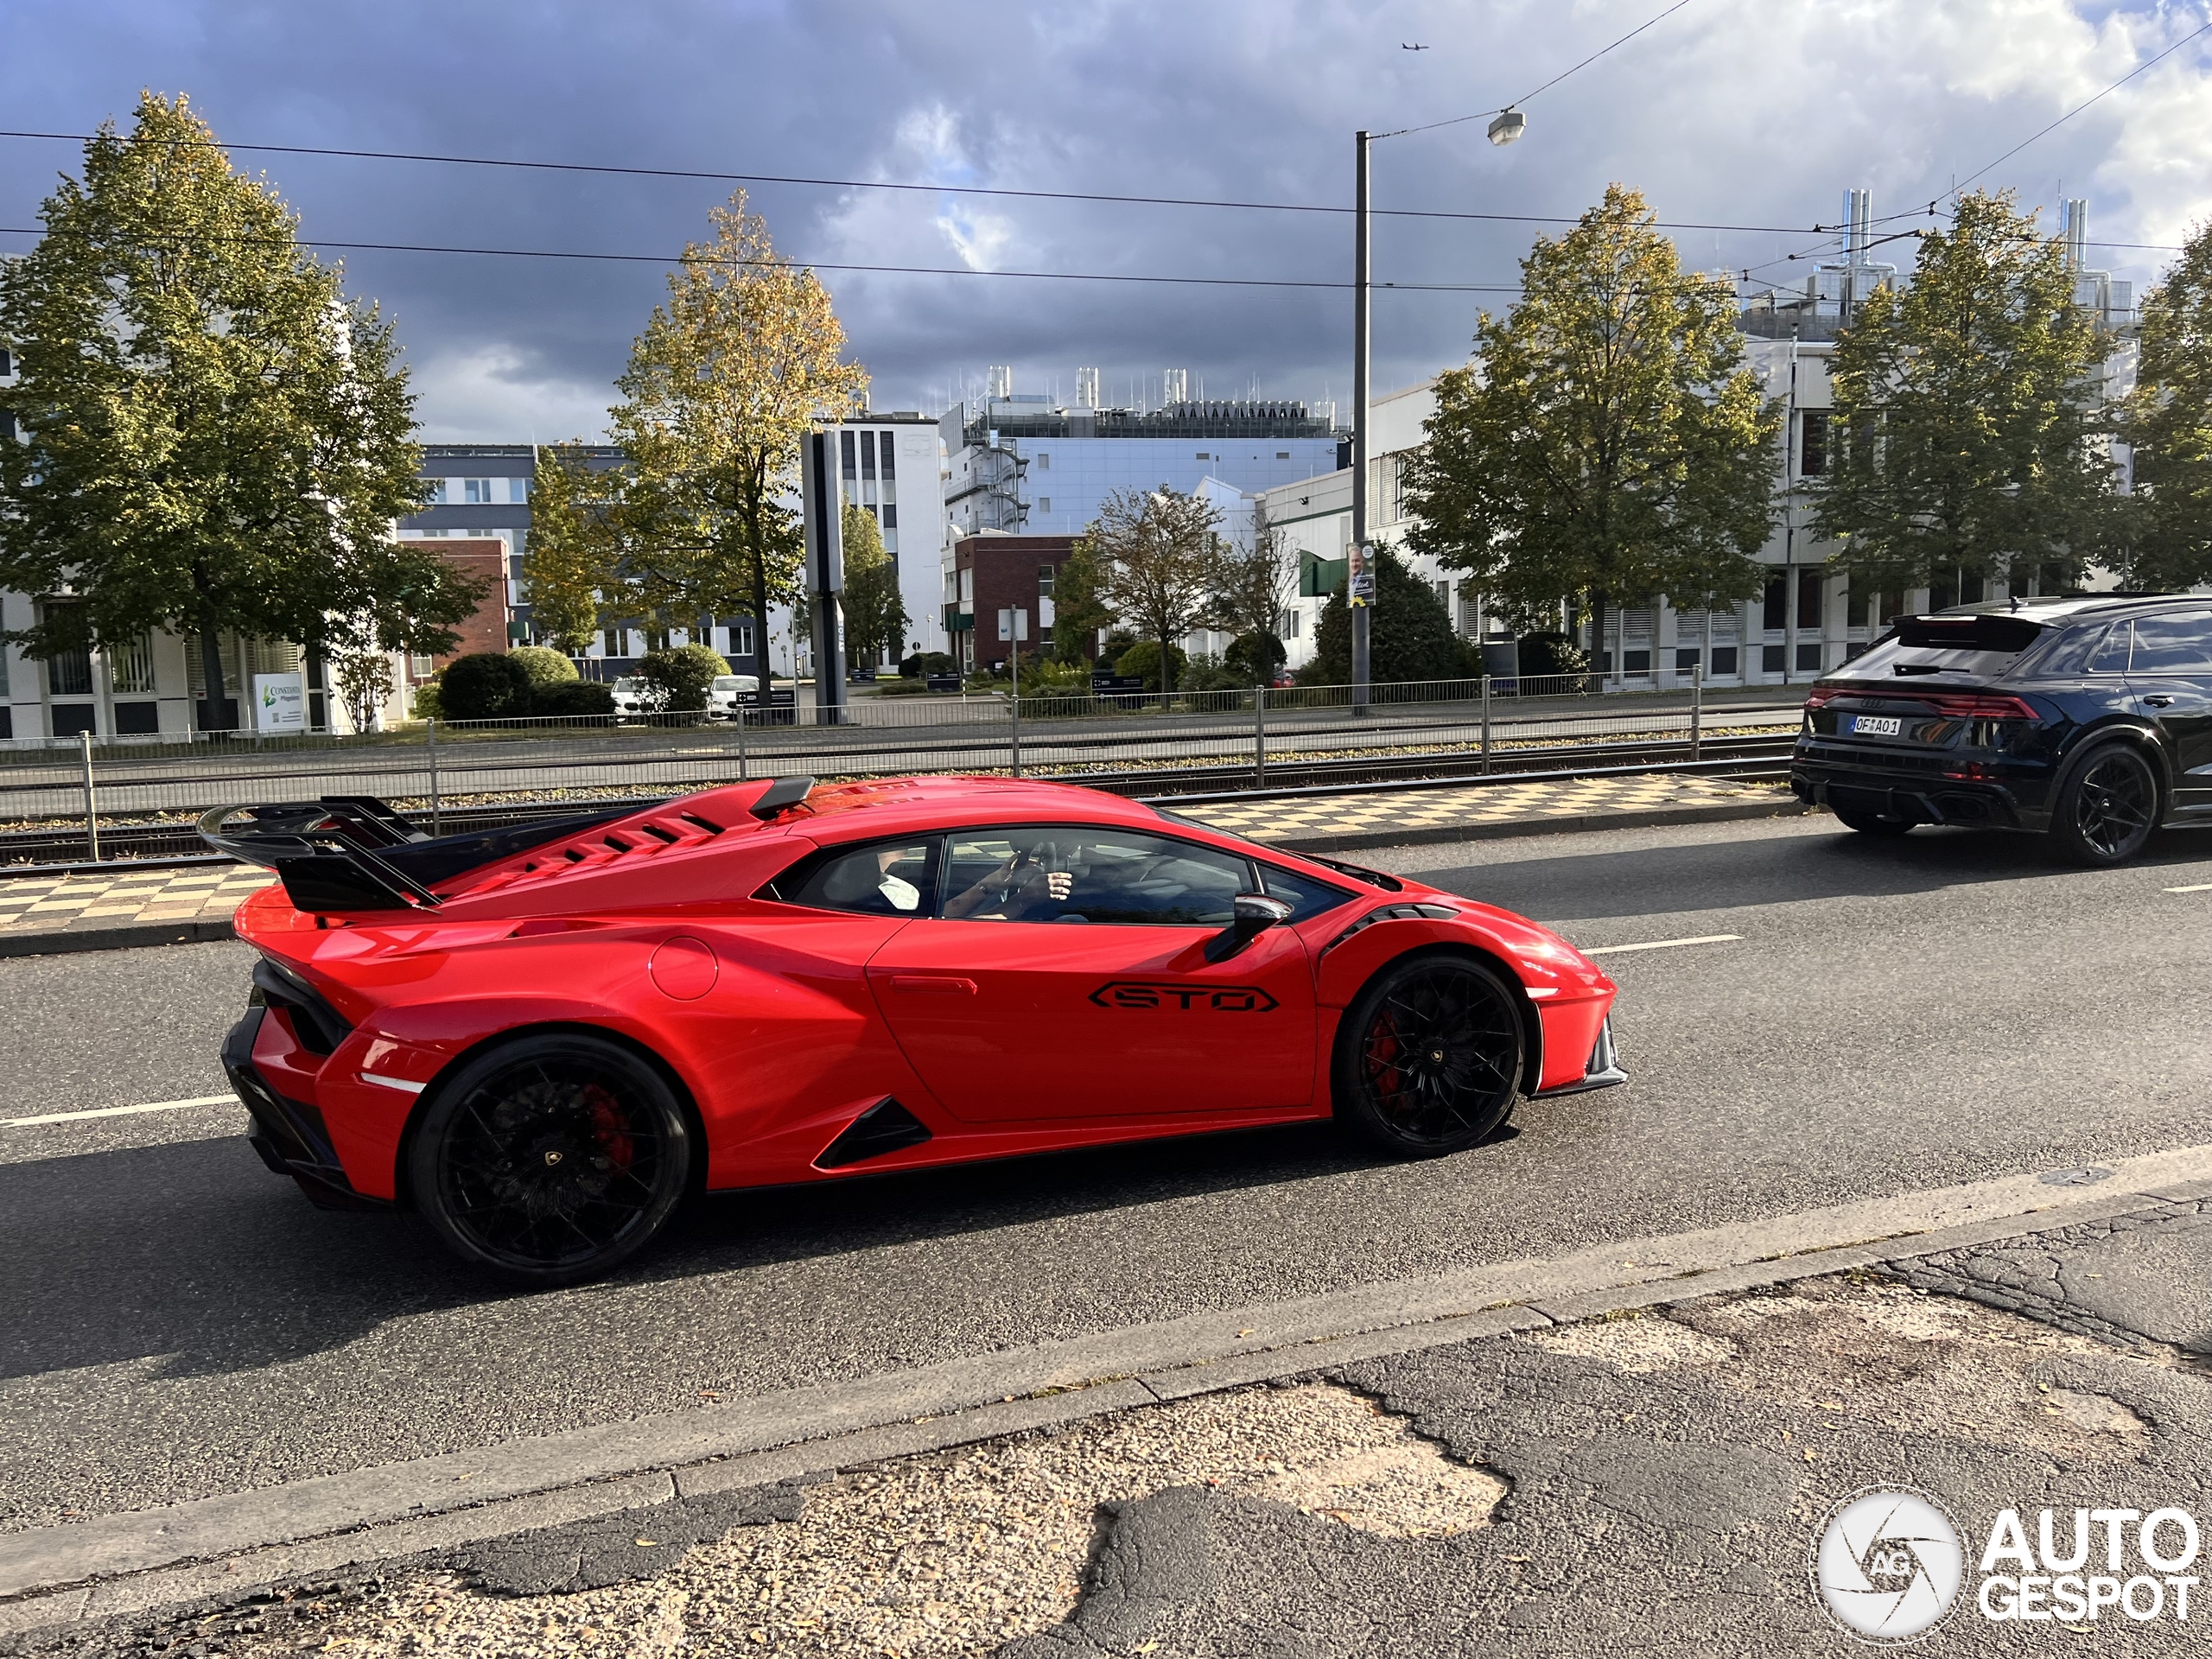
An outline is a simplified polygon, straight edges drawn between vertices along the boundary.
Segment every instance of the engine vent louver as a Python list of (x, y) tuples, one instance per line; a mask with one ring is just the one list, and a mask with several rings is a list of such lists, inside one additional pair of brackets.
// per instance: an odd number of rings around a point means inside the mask
[(815, 1166), (824, 1170), (843, 1167), (928, 1141), (933, 1137), (930, 1129), (893, 1097), (887, 1097), (856, 1117), (814, 1160)]

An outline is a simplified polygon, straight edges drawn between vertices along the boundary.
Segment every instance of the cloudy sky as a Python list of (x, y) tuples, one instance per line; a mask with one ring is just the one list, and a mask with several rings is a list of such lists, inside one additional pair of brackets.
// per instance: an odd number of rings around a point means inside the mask
[[(1020, 6), (952, 0), (627, 0), (623, 3), (294, 0), (1, 0), (0, 98), (10, 129), (75, 134), (128, 113), (141, 86), (188, 94), (226, 141), (909, 183), (922, 192), (761, 183), (751, 194), (787, 253), (827, 264), (1343, 282), (1351, 260), (1346, 215), (949, 195), (948, 185), (1342, 207), (1351, 200), (1352, 132), (1421, 125), (1506, 104), (1662, 10), (1669, 0), (1060, 0)], [(1478, 121), (1387, 139), (1375, 149), (1378, 207), (1572, 218), (1616, 180), (1642, 188), (1664, 221), (1753, 228), (1676, 232), (1688, 263), (1801, 284), (1848, 187), (1870, 188), (1877, 216), (1912, 213), (2104, 87), (2208, 22), (2205, 5), (2053, 0), (1694, 0), (1527, 105), (1528, 137), (1493, 150)], [(1158, 393), (1160, 371), (1180, 366), (1211, 396), (1346, 397), (1351, 305), (1344, 291), (849, 272), (824, 273), (879, 409), (937, 409), (976, 389), (988, 364), (1012, 364), (1017, 391), (1072, 395), (1077, 366), (1098, 365), (1109, 403)], [(529, 442), (598, 430), (629, 343), (661, 291), (654, 264), (359, 251), (346, 254), (349, 285), (397, 319), (430, 439)], [(696, 236), (730, 183), (280, 155), (237, 152), (238, 166), (266, 170), (316, 238), (665, 257)], [(2212, 34), (2204, 35), (1986, 175), (2056, 222), (2062, 196), (2087, 196), (2097, 242), (2171, 245), (2212, 211)], [(1376, 232), (1376, 281), (1506, 287), (1540, 223), (1390, 219)], [(1377, 389), (1408, 383), (1463, 358), (1476, 311), (1508, 294), (1402, 291), (1376, 300)], [(24, 228), (78, 149), (66, 142), (0, 138), (0, 226)], [(2092, 260), (2144, 284), (2170, 256), (2155, 246), (2104, 246)]]

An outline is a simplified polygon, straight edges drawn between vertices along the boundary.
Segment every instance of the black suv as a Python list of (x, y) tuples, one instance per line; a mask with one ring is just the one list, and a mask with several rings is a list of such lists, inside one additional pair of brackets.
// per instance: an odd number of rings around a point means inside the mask
[(2113, 865), (2136, 854), (2159, 824), (2212, 823), (2212, 595), (2091, 595), (1980, 605), (1902, 619), (1864, 653), (1814, 684), (1792, 762), (1791, 787), (1808, 804), (1825, 804), (1849, 828), (1873, 835), (1899, 835), (1923, 823), (2048, 831), (2079, 861)]

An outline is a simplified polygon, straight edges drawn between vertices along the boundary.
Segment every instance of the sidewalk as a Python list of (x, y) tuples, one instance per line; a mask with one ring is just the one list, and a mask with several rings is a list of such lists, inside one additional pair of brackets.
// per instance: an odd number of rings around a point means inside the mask
[[(1640, 774), (1569, 780), (1388, 787), (1344, 793), (1267, 796), (1198, 802), (1176, 809), (1182, 816), (1287, 849), (1319, 852), (1586, 830), (1712, 822), (1796, 814), (1805, 810), (1780, 786), (1694, 775)], [(0, 877), (0, 957), (229, 938), (231, 912), (271, 879), (259, 868), (230, 866), (176, 870), (135, 870), (126, 861), (98, 875)]]
[[(741, 1485), (744, 1459), (674, 1497), (350, 1567), (257, 1592), (24, 1632), (0, 1651), (72, 1659), (185, 1650), (245, 1657), (329, 1649), (364, 1655), (999, 1655), (1001, 1659), (1231, 1659), (1231, 1656), (1832, 1655), (1858, 1650), (1824, 1611), (1808, 1561), (1835, 1506), (1866, 1488), (1921, 1490), (1948, 1514), (1965, 1547), (1953, 1610), (1918, 1650), (1936, 1656), (2100, 1650), (2136, 1655), (2201, 1651), (2202, 1600), (2175, 1618), (2185, 1565), (2161, 1576), (2127, 1522), (2178, 1507), (2200, 1518), (2212, 1462), (2212, 1181), (2126, 1192), (2109, 1169), (2044, 1175), (2059, 1213), (2032, 1232), (2025, 1215), (1598, 1293), (1499, 1305), (1478, 1337), (1381, 1332), (1360, 1359), (1294, 1344), (1130, 1382), (1048, 1390), (1002, 1408), (1036, 1418), (1023, 1432), (982, 1438), (925, 1417), (906, 1432), (927, 1449)], [(2103, 1522), (2076, 1520), (2075, 1509), (2120, 1516), (2112, 1590), (2101, 1606), (2056, 1616), (2047, 1570), (2035, 1629), (2003, 1629), (1980, 1560), (2007, 1509), (2022, 1516), (2027, 1550), (2051, 1510), (2056, 1551), (2094, 1586), (2107, 1555)], [(2178, 1557), (2183, 1528), (2170, 1521), (2156, 1544)]]

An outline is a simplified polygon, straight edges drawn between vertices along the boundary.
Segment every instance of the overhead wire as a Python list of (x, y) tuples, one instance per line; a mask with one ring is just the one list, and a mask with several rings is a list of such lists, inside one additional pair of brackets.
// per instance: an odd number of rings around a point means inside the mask
[(1554, 77), (1525, 96), (1499, 107), (1430, 123), (1372, 135), (1376, 139), (1428, 131), (1478, 120), (1517, 109), (1688, 4), (1690, 0), (1675, 0), (1673, 3), (1645, 22)]

